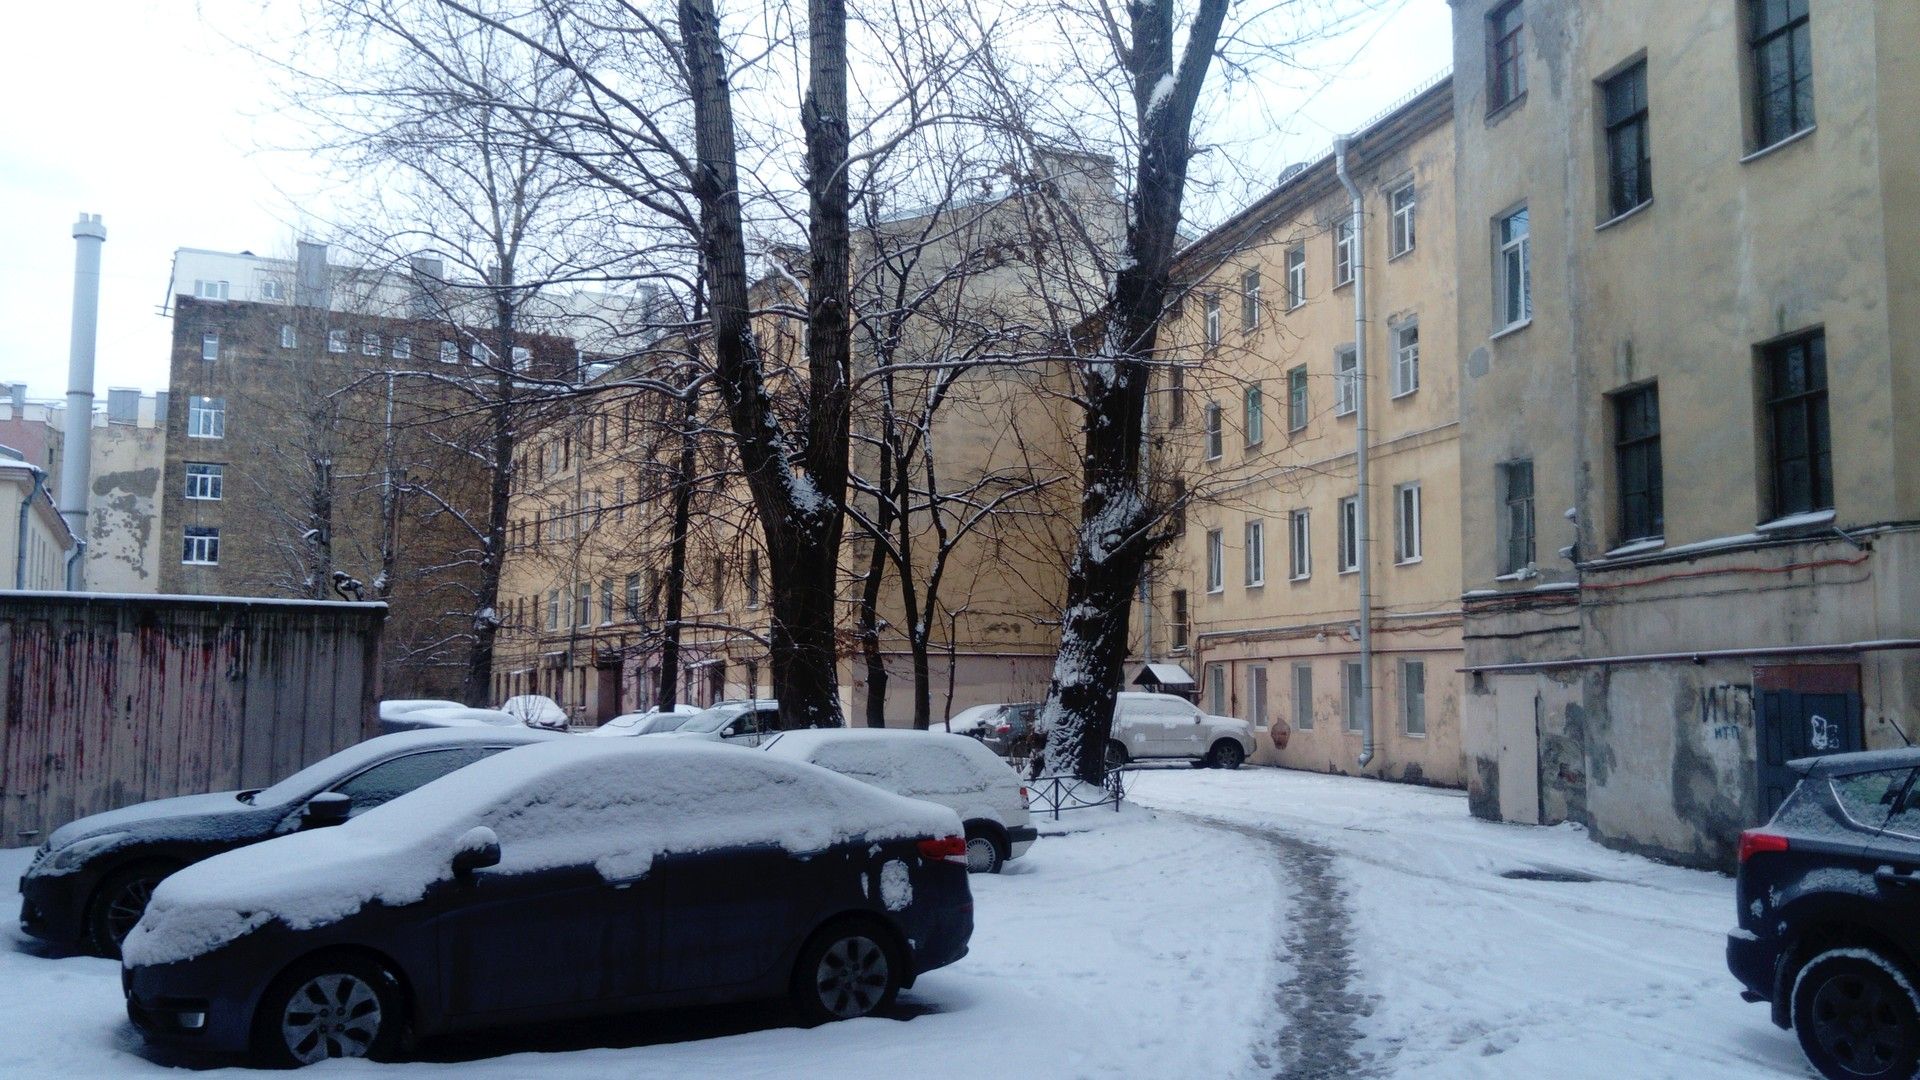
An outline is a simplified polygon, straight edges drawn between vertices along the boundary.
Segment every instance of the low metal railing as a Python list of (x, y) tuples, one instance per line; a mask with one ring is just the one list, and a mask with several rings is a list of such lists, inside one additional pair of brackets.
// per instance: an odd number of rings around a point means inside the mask
[(1117, 814), (1125, 797), (1123, 770), (1115, 769), (1109, 771), (1100, 783), (1091, 783), (1070, 775), (1055, 775), (1034, 777), (1026, 781), (1030, 813), (1050, 813), (1055, 821), (1063, 811), (1092, 808), (1110, 805)]

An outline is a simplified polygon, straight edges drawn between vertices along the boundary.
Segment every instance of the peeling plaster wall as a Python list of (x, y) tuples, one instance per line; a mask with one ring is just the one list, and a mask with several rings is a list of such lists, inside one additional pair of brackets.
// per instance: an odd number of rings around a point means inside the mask
[(90, 592), (157, 593), (160, 587), (162, 478), (165, 472), (165, 429), (116, 425), (96, 426), (92, 432), (86, 585)]

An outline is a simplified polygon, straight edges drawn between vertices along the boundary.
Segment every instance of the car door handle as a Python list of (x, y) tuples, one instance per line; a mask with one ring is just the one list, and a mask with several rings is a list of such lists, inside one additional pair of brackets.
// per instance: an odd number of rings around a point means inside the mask
[(1874, 873), (1875, 881), (1883, 885), (1894, 886), (1920, 886), (1920, 877), (1912, 873), (1897, 871), (1887, 867), (1882, 867)]

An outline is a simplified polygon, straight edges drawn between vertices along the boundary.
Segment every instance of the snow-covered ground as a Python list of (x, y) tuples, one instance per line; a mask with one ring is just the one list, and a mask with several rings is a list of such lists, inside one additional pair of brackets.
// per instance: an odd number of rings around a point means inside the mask
[[(1361, 1038), (1354, 1053), (1361, 1075), (1405, 1077), (1689, 1078), (1811, 1077), (1793, 1037), (1768, 1023), (1766, 1006), (1743, 1003), (1724, 963), (1724, 934), (1734, 921), (1733, 882), (1725, 876), (1674, 868), (1601, 848), (1574, 826), (1535, 828), (1474, 821), (1460, 793), (1274, 769), (1247, 769), (1232, 773), (1170, 769), (1131, 773), (1128, 796), (1141, 804), (1279, 833), (1324, 848), (1348, 912), (1356, 987), (1370, 1011), (1355, 1024)], [(1541, 882), (1502, 877), (1514, 870), (1568, 872), (1599, 879), (1587, 882)]]
[[(1091, 830), (1043, 838), (1001, 876), (974, 877), (977, 927), (970, 955), (954, 967), (928, 974), (901, 999), (904, 1019), (868, 1019), (807, 1030), (771, 1026), (758, 1010), (722, 1010), (712, 1025), (674, 1013), (662, 1021), (625, 1020), (427, 1047), (429, 1059), (392, 1066), (335, 1062), (318, 1069), (387, 1075), (594, 1077), (630, 1075), (687, 1077), (986, 1078), (1234, 1077), (1256, 1075), (1254, 1053), (1285, 966), (1274, 959), (1285, 894), (1272, 854), (1258, 840), (1161, 816), (1084, 811), (1076, 823)], [(21, 936), (15, 900), (0, 900), (0, 1004), (0, 1075), (9, 1078), (139, 1076), (171, 1071), (148, 1057), (125, 1018), (115, 963), (86, 957), (54, 957)], [(27, 849), (0, 850), (0, 888), (10, 888), (31, 855)]]

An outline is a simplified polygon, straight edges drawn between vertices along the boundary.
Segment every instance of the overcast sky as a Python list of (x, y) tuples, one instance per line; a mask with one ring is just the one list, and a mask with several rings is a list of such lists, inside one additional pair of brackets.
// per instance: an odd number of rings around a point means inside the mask
[[(259, 61), (227, 40), (258, 40), (259, 3), (242, 0), (111, 0), (107, 3), (9, 4), (5, 41), (0, 44), (0, 328), (0, 382), (27, 382), (34, 398), (64, 395), (74, 259), (70, 227), (80, 211), (103, 214), (109, 237), (104, 249), (96, 394), (113, 385), (162, 390), (167, 382), (170, 321), (159, 314), (177, 247), (273, 253), (288, 249), (308, 200), (326, 200), (319, 163), (283, 148), (301, 140), (274, 116), (269, 74)], [(1384, 12), (1316, 49), (1260, 125), (1227, 141), (1223, 152), (1238, 155), (1249, 174), (1275, 176), (1285, 163), (1322, 154), (1333, 135), (1367, 120), (1450, 64), (1447, 0), (1373, 0)], [(1247, 199), (1265, 193), (1249, 184)]]

